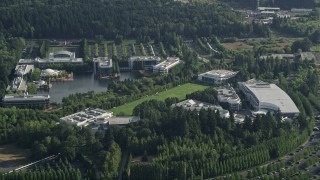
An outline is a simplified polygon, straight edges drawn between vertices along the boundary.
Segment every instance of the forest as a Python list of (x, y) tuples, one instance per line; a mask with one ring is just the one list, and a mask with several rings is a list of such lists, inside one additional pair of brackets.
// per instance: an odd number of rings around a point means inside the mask
[(138, 3), (134, 0), (121, 1), (117, 0), (104, 1), (96, 0), (67, 0), (63, 1), (57, 0), (37, 0), (35, 1), (5, 0), (0, 2), (0, 30), (5, 33), (15, 36), (19, 36), (27, 38), (93, 38), (100, 35), (107, 39), (116, 39), (116, 37), (139, 39), (146, 37), (159, 41), (166, 32), (174, 32), (187, 38), (207, 36), (214, 34), (221, 37), (226, 36), (248, 36), (253, 35), (252, 25), (242, 23), (241, 18), (226, 5), (218, 2), (208, 4), (196, 3), (182, 3), (169, 0), (160, 0), (154, 1), (142, 0)]

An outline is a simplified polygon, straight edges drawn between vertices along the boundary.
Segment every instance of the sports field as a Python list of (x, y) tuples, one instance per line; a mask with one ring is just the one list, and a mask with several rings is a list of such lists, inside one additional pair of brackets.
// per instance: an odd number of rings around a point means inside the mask
[(166, 98), (171, 97), (176, 97), (180, 100), (183, 100), (187, 94), (201, 90), (203, 90), (207, 88), (207, 86), (196, 84), (189, 83), (182, 85), (159, 93), (151, 96), (144, 97), (140, 99), (123, 105), (112, 109), (110, 110), (116, 115), (132, 115), (132, 112), (135, 107), (145, 101), (153, 99), (161, 101), (164, 101)]

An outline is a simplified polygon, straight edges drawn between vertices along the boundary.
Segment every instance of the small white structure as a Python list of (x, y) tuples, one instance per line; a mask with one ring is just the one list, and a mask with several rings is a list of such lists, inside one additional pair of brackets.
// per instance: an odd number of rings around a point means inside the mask
[(276, 85), (275, 84), (271, 84), (261, 81), (254, 79), (252, 79), (245, 82), (240, 82), (238, 83), (240, 91), (241, 91), (245, 94), (246, 99), (250, 104), (253, 107), (254, 111), (267, 111), (276, 112), (280, 110), (283, 115), (291, 116), (295, 116), (299, 114), (299, 111), (295, 104), (289, 96), (280, 88)]
[(172, 109), (174, 107), (181, 107), (185, 109), (193, 111), (193, 110), (200, 111), (201, 109), (205, 109), (206, 110), (211, 109), (215, 111), (219, 111), (221, 119), (222, 118), (229, 118), (230, 116), (230, 114), (228, 110), (224, 110), (221, 106), (217, 105), (215, 105), (199, 101), (191, 99), (187, 99), (187, 100), (174, 104), (171, 105)]
[(44, 69), (46, 70), (42, 70), (40, 76), (41, 77), (48, 77), (57, 76), (62, 73), (62, 71), (50, 69)]
[(239, 111), (241, 108), (241, 100), (233, 88), (229, 86), (225, 86), (227, 87), (220, 87), (216, 88), (217, 93), (218, 93), (217, 97), (219, 102), (222, 103), (227, 103), (230, 109), (231, 110), (235, 111)]
[(262, 12), (263, 11), (272, 11), (276, 12), (280, 11), (280, 8), (278, 7), (258, 7), (258, 11)]
[(198, 76), (198, 80), (201, 81), (208, 83), (219, 84), (227, 82), (236, 76), (238, 72), (235, 72), (227, 70), (214, 70), (203, 73)]
[(168, 73), (170, 69), (174, 67), (180, 63), (182, 61), (177, 57), (168, 57), (166, 60), (154, 66), (153, 67), (153, 73)]

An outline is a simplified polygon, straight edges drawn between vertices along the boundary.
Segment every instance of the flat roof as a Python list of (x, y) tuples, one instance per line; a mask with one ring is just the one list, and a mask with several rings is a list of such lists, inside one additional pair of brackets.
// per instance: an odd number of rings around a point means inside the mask
[(112, 59), (111, 59), (107, 57), (96, 57), (98, 58), (93, 58), (94, 63), (95, 62), (99, 62), (99, 67), (102, 68), (112, 67)]
[(139, 121), (140, 119), (140, 117), (136, 116), (114, 116), (108, 119), (109, 123), (109, 125), (125, 125), (130, 123)]
[(143, 61), (153, 61), (155, 60), (160, 61), (161, 59), (160, 57), (156, 56), (131, 56), (129, 59), (129, 61), (138, 61), (136, 60)]
[(228, 87), (228, 86), (226, 87), (225, 86), (221, 87), (215, 88), (218, 93), (218, 99), (219, 101), (223, 101), (233, 103), (241, 103), (241, 100), (235, 91), (232, 87)]
[(224, 109), (219, 105), (215, 105), (208, 103), (203, 102), (191, 99), (187, 99), (187, 100), (177, 103), (171, 105), (171, 107), (183, 107), (185, 109), (190, 110), (194, 111), (192, 110), (200, 111), (202, 109), (208, 110), (209, 109), (215, 110), (219, 110), (220, 116), (223, 117), (228, 117), (230, 116), (229, 111)]
[(212, 70), (205, 73), (200, 74), (200, 75), (205, 76), (217, 77), (222, 78), (230, 78), (236, 75), (238, 72), (231, 71), (227, 70), (223, 70), (222, 69), (218, 70)]
[(24, 64), (20, 64), (20, 65), (18, 64), (15, 69), (15, 74), (20, 76), (24, 75), (28, 73), (34, 69), (34, 65)]
[(45, 94), (41, 95), (40, 94), (32, 95), (16, 95), (12, 94), (14, 95), (5, 95), (5, 97), (3, 99), (4, 102), (12, 102), (29, 101), (35, 101), (44, 100), (48, 100), (50, 99), (50, 95), (49, 94)]
[(102, 109), (96, 108), (88, 108), (83, 111), (78, 112), (64, 117), (60, 118), (60, 120), (73, 123), (73, 124), (77, 124), (79, 126), (87, 126), (91, 123), (100, 124), (104, 124), (108, 123), (108, 119), (111, 117), (113, 113), (111, 111), (107, 111)]
[(253, 79), (250, 80), (246, 82), (241, 82), (241, 84), (247, 87), (256, 97), (259, 101), (261, 103), (269, 103), (275, 105), (280, 109), (281, 113), (299, 113), (299, 111), (297, 107), (290, 97), (289, 96), (289, 95), (276, 85), (275, 84), (271, 84), (261, 81)]
[(154, 66), (155, 69), (168, 69), (173, 67), (179, 63), (181, 62), (179, 58), (177, 57), (168, 57), (166, 60)]

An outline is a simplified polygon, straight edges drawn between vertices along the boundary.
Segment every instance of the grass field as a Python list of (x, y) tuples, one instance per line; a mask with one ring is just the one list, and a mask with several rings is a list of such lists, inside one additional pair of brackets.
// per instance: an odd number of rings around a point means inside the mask
[(116, 115), (132, 115), (132, 112), (135, 107), (145, 101), (153, 99), (161, 101), (164, 101), (166, 98), (171, 97), (176, 97), (180, 100), (186, 99), (185, 98), (186, 95), (196, 91), (203, 90), (207, 88), (207, 86), (189, 83), (182, 85), (168, 90), (163, 92), (158, 93), (158, 94), (142, 98), (138, 100), (123, 105), (112, 109), (110, 110)]

